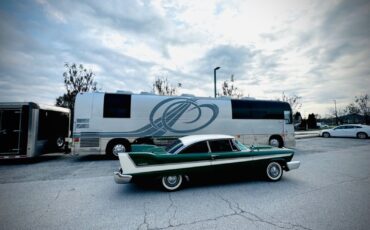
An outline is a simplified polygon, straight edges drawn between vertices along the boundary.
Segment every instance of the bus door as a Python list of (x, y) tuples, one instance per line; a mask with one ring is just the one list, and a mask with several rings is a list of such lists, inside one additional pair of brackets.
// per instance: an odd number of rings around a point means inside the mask
[(284, 113), (283, 131), (283, 133), (284, 139), (288, 134), (288, 125), (286, 124), (292, 124), (292, 114), (290, 110), (285, 110)]
[(6, 108), (4, 109), (0, 109), (0, 155), (15, 155), (22, 154), (26, 155), (27, 140), (28, 120), (28, 110), (25, 105), (23, 108), (11, 109)]

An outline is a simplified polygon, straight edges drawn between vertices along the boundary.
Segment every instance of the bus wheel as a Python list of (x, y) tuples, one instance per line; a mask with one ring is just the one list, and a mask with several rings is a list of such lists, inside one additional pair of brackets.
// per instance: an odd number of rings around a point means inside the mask
[(161, 182), (164, 189), (168, 191), (174, 191), (178, 189), (181, 186), (183, 179), (182, 175), (169, 175), (167, 176), (163, 176)]
[(283, 142), (280, 136), (274, 136), (270, 137), (269, 141), (269, 145), (276, 147), (280, 147), (279, 148), (283, 147)]
[(107, 147), (107, 154), (116, 158), (118, 158), (118, 155), (119, 153), (128, 152), (132, 149), (130, 149), (130, 144), (127, 140), (123, 139), (121, 140), (115, 140), (109, 143)]
[(269, 181), (276, 181), (280, 180), (283, 174), (283, 170), (281, 165), (277, 162), (273, 161), (269, 163), (266, 168), (266, 176)]

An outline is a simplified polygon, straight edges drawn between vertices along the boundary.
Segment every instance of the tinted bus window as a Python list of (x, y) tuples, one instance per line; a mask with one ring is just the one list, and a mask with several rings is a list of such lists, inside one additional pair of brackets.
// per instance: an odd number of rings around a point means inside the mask
[(131, 112), (131, 95), (117, 94), (105, 94), (104, 99), (104, 112), (103, 114), (104, 118), (130, 118)]
[(289, 104), (284, 102), (266, 101), (257, 101), (235, 100), (231, 100), (232, 106), (232, 118), (235, 119), (279, 119), (284, 120), (284, 111), (291, 111)]

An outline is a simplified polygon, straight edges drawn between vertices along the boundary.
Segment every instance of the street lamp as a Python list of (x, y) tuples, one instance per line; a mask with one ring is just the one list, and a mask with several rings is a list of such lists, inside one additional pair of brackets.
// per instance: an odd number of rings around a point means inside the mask
[(214, 96), (216, 99), (216, 71), (222, 67), (217, 67), (215, 68), (214, 69)]
[(335, 111), (336, 125), (338, 125), (339, 124), (338, 119), (337, 110), (336, 101), (334, 98), (333, 102), (334, 100), (335, 107)]

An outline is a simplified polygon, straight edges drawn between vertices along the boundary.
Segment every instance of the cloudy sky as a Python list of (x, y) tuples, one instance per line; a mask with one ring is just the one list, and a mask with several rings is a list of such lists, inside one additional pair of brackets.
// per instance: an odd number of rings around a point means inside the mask
[(301, 96), (303, 116), (313, 112), (326, 115), (336, 99), (338, 107), (343, 107), (354, 99), (356, 95), (370, 93), (370, 0), (310, 0), (245, 0), (169, 1), (165, 0), (69, 1), (34, 0), (16, 1), (1, 0), (0, 5), (0, 101), (34, 101), (53, 105), (56, 97), (63, 94), (64, 88), (62, 75), (65, 70), (64, 63), (82, 63), (96, 73), (95, 79), (102, 91), (130, 90), (134, 92), (151, 91), (155, 76), (166, 77), (174, 85), (180, 81), (183, 86), (179, 93), (188, 93), (201, 96), (213, 96), (213, 69), (217, 66), (222, 67), (217, 73), (219, 83), (233, 76), (244, 95), (262, 99), (275, 99), (283, 94)]

